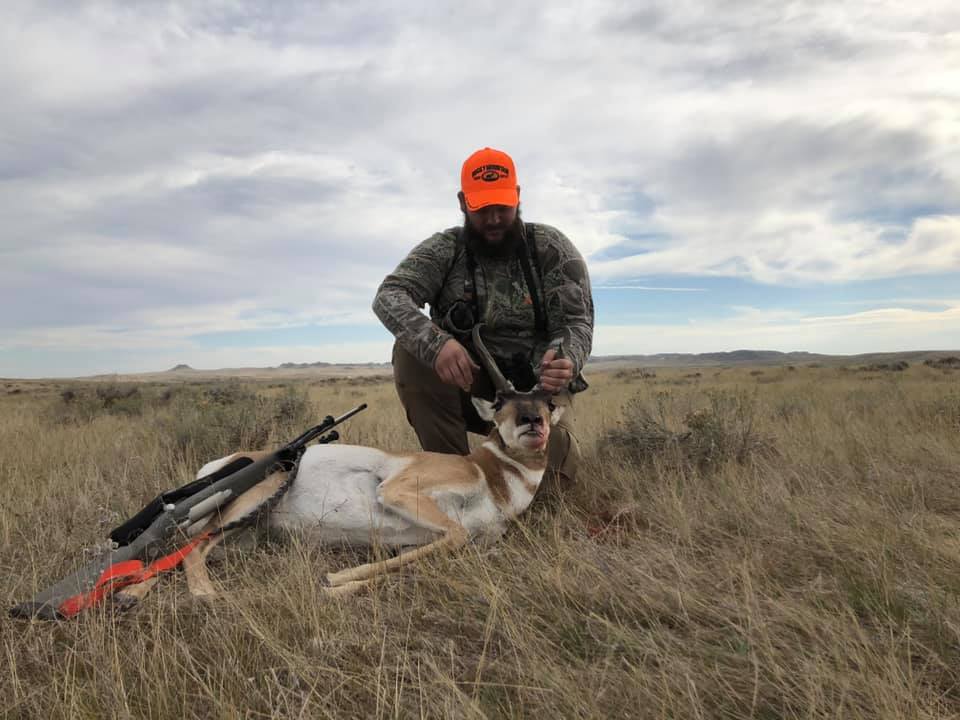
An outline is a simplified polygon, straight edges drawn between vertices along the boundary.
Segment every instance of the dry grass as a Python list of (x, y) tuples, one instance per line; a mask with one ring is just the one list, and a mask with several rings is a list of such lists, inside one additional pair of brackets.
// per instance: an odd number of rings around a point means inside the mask
[[(497, 547), (473, 547), (382, 581), (374, 592), (340, 602), (322, 601), (317, 589), (320, 572), (356, 559), (354, 554), (277, 539), (230, 551), (214, 571), (225, 597), (212, 607), (189, 600), (181, 576), (167, 577), (141, 607), (120, 616), (102, 610), (62, 625), (0, 621), (0, 639), (8, 671), (0, 677), (0, 715), (15, 717), (461, 717), (934, 718), (960, 715), (960, 374), (920, 366), (872, 376), (827, 369), (704, 370), (701, 377), (684, 370), (599, 376), (577, 405), (586, 459), (581, 484), (557, 506), (538, 506)], [(188, 480), (199, 464), (248, 440), (280, 442), (323, 414), (343, 411), (363, 400), (374, 406), (344, 427), (345, 440), (398, 449), (416, 447), (389, 382), (187, 385), (168, 395), (164, 386), (146, 385), (108, 401), (81, 385), (24, 383), (0, 398), (0, 562), (7, 606), (66, 572), (121, 519), (159, 491)]]

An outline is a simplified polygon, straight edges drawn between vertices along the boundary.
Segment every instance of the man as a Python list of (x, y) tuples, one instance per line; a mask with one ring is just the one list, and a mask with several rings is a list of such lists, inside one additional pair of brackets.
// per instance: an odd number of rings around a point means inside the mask
[[(535, 382), (556, 394), (555, 403), (567, 406), (559, 424), (549, 438), (547, 484), (573, 482), (581, 453), (573, 432), (572, 394), (587, 388), (580, 372), (591, 351), (594, 313), (589, 277), (582, 257), (570, 241), (553, 226), (521, 222), (516, 171), (512, 159), (504, 152), (487, 148), (474, 152), (462, 166), (459, 200), (465, 224), (437, 233), (417, 246), (382, 283), (373, 302), (373, 310), (396, 339), (393, 354), (394, 379), (400, 399), (424, 451), (468, 454), (467, 430), (485, 435), (490, 427), (480, 419), (469, 400), (470, 394), (492, 398), (492, 385), (470, 354), (470, 331), (475, 323), (484, 322), (483, 339), (500, 368), (519, 390), (529, 390)], [(429, 303), (429, 319), (418, 309)]]

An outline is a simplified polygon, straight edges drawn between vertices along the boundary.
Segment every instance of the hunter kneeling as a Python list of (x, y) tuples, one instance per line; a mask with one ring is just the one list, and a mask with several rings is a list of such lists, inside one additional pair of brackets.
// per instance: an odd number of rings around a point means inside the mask
[[(486, 148), (473, 153), (462, 166), (459, 203), (464, 216), (464, 225), (438, 232), (417, 246), (381, 284), (372, 309), (396, 339), (393, 354), (394, 381), (408, 419), (425, 451), (468, 455), (467, 432), (488, 435), (492, 426), (479, 416), (469, 397), (492, 399), (495, 393), (487, 374), (479, 371), (470, 335), (475, 324), (485, 325), (484, 340), (502, 373), (521, 392), (536, 386), (554, 393), (554, 402), (566, 409), (549, 440), (545, 486), (565, 486), (575, 480), (580, 452), (574, 429), (572, 395), (588, 387), (580, 372), (591, 351), (594, 311), (587, 268), (581, 254), (559, 230), (544, 224), (524, 223), (521, 219), (517, 178), (513, 160), (503, 152)], [(429, 319), (418, 310), (429, 303)]]

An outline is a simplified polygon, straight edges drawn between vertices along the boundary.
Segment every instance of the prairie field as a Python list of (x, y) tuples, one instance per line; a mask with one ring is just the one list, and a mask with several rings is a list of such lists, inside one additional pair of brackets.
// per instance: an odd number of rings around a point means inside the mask
[[(321, 574), (369, 557), (365, 550), (308, 546), (301, 538), (261, 534), (228, 544), (210, 571), (223, 594), (213, 604), (189, 598), (180, 572), (165, 576), (139, 606), (123, 612), (104, 606), (61, 624), (0, 619), (0, 640), (6, 671), (0, 674), (0, 716), (16, 718), (379, 718), (383, 717), (688, 718), (944, 718), (960, 716), (960, 371), (915, 365), (908, 368), (783, 367), (619, 370), (590, 375), (591, 389), (576, 398), (577, 433), (585, 456), (577, 485), (544, 497), (494, 546), (473, 545), (384, 578), (369, 592), (336, 601), (322, 597)], [(271, 448), (330, 415), (366, 401), (372, 407), (341, 427), (343, 441), (397, 450), (417, 449), (388, 376), (352, 378), (164, 382), (0, 381), (0, 568), (6, 607), (26, 599), (97, 553), (109, 531), (158, 493), (189, 481), (204, 462), (239, 449)]]

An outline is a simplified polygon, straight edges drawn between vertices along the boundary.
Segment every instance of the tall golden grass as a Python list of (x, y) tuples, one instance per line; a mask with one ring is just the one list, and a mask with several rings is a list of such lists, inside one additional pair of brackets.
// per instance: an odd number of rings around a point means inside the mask
[[(578, 430), (585, 456), (580, 482), (557, 500), (539, 504), (499, 543), (425, 561), (346, 601), (324, 601), (318, 587), (323, 571), (357, 561), (358, 552), (308, 546), (296, 537), (235, 545), (212, 570), (224, 593), (212, 606), (191, 600), (179, 575), (166, 576), (141, 606), (121, 615), (104, 608), (60, 625), (0, 620), (0, 639), (6, 670), (0, 677), (0, 714), (7, 717), (94, 718), (374, 717), (933, 718), (960, 716), (960, 373), (915, 366), (904, 372), (857, 372), (823, 368), (707, 369), (605, 374), (577, 402)], [(343, 427), (344, 440), (399, 450), (417, 448), (388, 379), (292, 384), (140, 386), (134, 394), (79, 384), (0, 383), (0, 555), (5, 605), (23, 600), (88, 557), (109, 529), (158, 492), (190, 480), (201, 463), (251, 442), (269, 446), (364, 400), (372, 407)]]

